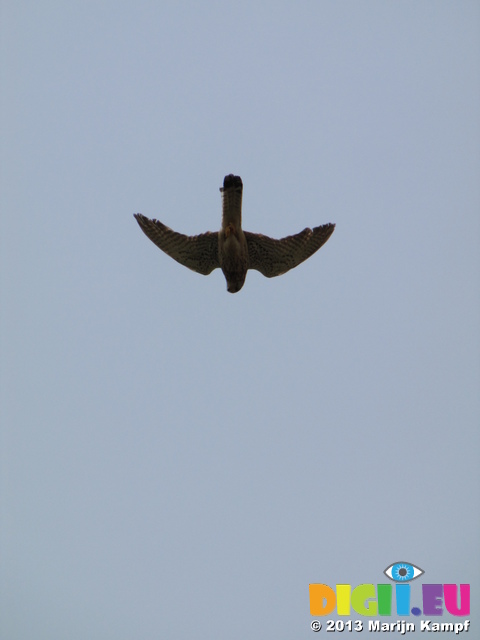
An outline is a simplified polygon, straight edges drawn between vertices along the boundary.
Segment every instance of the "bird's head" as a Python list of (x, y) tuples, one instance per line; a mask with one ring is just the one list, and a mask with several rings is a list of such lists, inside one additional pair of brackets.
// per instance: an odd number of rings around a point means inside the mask
[(235, 279), (233, 279), (227, 280), (227, 291), (231, 293), (235, 293), (241, 290), (245, 282), (246, 277), (246, 273), (242, 276), (244, 277), (239, 277)]

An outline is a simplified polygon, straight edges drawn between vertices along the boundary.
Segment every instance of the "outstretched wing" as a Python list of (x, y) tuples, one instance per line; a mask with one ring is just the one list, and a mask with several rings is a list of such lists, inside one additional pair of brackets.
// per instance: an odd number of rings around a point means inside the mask
[(192, 270), (204, 275), (207, 275), (220, 266), (218, 256), (218, 233), (208, 232), (195, 236), (187, 236), (174, 231), (156, 219), (150, 219), (139, 213), (134, 215), (140, 227), (150, 240), (176, 261)]
[(260, 271), (265, 277), (272, 277), (281, 275), (300, 264), (316, 252), (331, 236), (335, 228), (335, 224), (329, 223), (312, 229), (306, 228), (300, 233), (277, 240), (264, 235), (244, 231), (247, 242), (249, 262), (247, 267)]

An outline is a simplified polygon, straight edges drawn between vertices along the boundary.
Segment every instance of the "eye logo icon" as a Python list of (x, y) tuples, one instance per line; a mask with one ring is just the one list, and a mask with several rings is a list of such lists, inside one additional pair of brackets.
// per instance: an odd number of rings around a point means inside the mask
[(419, 577), (425, 573), (422, 569), (408, 562), (396, 562), (387, 567), (384, 571), (385, 575), (390, 579), (396, 582), (402, 583), (403, 582), (409, 582)]

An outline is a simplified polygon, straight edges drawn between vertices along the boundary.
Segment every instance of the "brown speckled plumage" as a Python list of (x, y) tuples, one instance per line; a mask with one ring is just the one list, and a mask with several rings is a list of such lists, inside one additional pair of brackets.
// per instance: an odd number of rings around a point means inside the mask
[(222, 229), (218, 232), (208, 232), (195, 236), (187, 236), (174, 231), (159, 221), (150, 219), (140, 214), (134, 214), (136, 219), (142, 230), (156, 245), (171, 257), (183, 265), (203, 275), (208, 275), (216, 268), (221, 268), (226, 278), (228, 291), (234, 293), (242, 289), (248, 268), (257, 270), (267, 277), (280, 276), (295, 267), (315, 253), (329, 238), (336, 227), (330, 223), (310, 229), (306, 228), (300, 233), (277, 240), (264, 235), (243, 231), (241, 224), (242, 197), (243, 185), (240, 177), (230, 174), (224, 178), (224, 186), (220, 190), (222, 194)]

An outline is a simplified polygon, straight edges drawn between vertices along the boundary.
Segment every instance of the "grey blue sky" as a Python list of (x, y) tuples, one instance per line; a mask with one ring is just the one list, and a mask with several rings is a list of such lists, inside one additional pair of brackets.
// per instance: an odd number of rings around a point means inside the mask
[[(308, 596), (308, 583), (385, 583), (384, 568), (403, 559), (425, 569), (424, 582), (472, 584), (472, 637), (479, 633), (480, 515), (480, 357), (480, 3), (466, 0), (197, 2), (4, 0), (1, 11), (2, 102), (1, 363), (1, 494), (0, 635), (7, 640), (71, 640), (313, 638)], [(239, 294), (228, 294), (220, 270), (205, 278), (170, 260), (142, 234), (131, 214), (139, 211), (189, 235), (220, 228), (220, 185), (228, 172), (243, 177), (244, 228), (278, 238), (328, 221), (337, 223), (335, 234), (314, 257), (280, 278), (268, 279), (252, 271)]]

